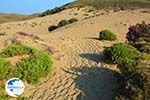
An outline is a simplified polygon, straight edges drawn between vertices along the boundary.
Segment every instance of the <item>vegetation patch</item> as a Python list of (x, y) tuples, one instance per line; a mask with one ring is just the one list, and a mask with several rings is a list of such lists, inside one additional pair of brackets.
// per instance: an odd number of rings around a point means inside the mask
[(1, 32), (0, 35), (1, 36), (5, 36), (7, 34), (5, 32)]
[[(27, 83), (33, 84), (37, 83), (40, 79), (41, 78), (46, 76), (51, 70), (52, 65), (52, 61), (50, 57), (45, 53), (37, 50), (33, 48), (31, 48), (25, 45), (19, 44), (13, 44), (8, 46), (3, 49), (0, 55), (1, 56), (0, 61), (0, 76), (1, 80), (4, 80), (13, 77), (17, 77), (23, 80), (29, 82)], [(5, 60), (9, 57), (18, 56), (24, 55), (25, 54), (29, 55), (28, 57), (20, 59), (22, 60), (18, 62), (17, 62), (16, 66), (11, 65), (10, 62), (9, 62)]]
[(58, 24), (57, 26), (60, 27), (66, 26), (66, 25), (70, 24), (68, 20), (61, 20)]
[(13, 44), (6, 46), (0, 54), (2, 55), (0, 56), (7, 57), (11, 57), (19, 55), (28, 54), (30, 55), (35, 53), (36, 51), (36, 49), (28, 47), (28, 46), (20, 44)]
[(139, 50), (142, 52), (144, 52), (150, 54), (150, 24), (146, 24), (145, 22), (142, 22), (142, 24), (139, 24), (139, 23), (135, 25), (130, 26), (129, 29), (129, 30), (126, 37), (129, 43), (133, 45)]
[(98, 9), (107, 8), (113, 8), (117, 9), (115, 8), (126, 9), (141, 8), (150, 8), (149, 4), (150, 6), (150, 1), (148, 0), (77, 0), (74, 5), (77, 6), (84, 6), (88, 5)]
[(60, 12), (68, 8), (69, 5), (73, 3), (68, 3), (59, 7), (55, 7), (54, 9), (48, 10), (47, 10), (39, 15), (39, 17), (43, 17), (49, 15), (55, 14)]
[(48, 30), (50, 32), (56, 30), (58, 27), (55, 25), (53, 25), (49, 27)]
[(128, 72), (134, 71), (136, 70), (136, 66), (139, 64), (140, 60), (141, 57), (140, 52), (139, 52), (134, 48), (128, 45), (124, 44), (114, 44), (113, 46), (109, 47), (104, 50), (104, 54), (108, 60), (116, 64), (118, 64), (118, 68), (123, 72), (126, 71), (130, 71)]
[(74, 23), (78, 21), (78, 19), (74, 18), (72, 18), (68, 20), (62, 20), (57, 24), (59, 25), (53, 25), (48, 28), (48, 31), (51, 32), (57, 29), (58, 28), (68, 25)]
[(149, 96), (150, 90), (150, 70), (149, 68), (145, 68), (143, 65), (144, 68), (140, 69), (135, 72), (129, 73), (122, 73), (117, 75), (117, 85), (116, 85), (117, 87), (115, 93), (116, 93), (116, 97), (115, 100), (149, 100), (150, 98), (150, 94)]
[(116, 64), (117, 64), (118, 67), (120, 71), (118, 74), (115, 74), (117, 78), (117, 82), (115, 92), (115, 100), (149, 100), (150, 98), (150, 94), (149, 96), (150, 90), (150, 69), (149, 65), (150, 57), (149, 51), (150, 47), (150, 28), (149, 24), (145, 24), (144, 21), (142, 24), (138, 24), (134, 25), (129, 28), (129, 32), (127, 34), (128, 43), (132, 45), (122, 44), (123, 43), (117, 44), (112, 45), (114, 46), (108, 47), (104, 50), (104, 54), (108, 60)]
[(102, 30), (99, 34), (100, 41), (101, 40), (108, 40), (113, 41), (117, 39), (116, 35), (112, 32), (108, 30)]
[(73, 23), (78, 21), (78, 19), (76, 18), (71, 18), (69, 21), (68, 19), (69, 23)]

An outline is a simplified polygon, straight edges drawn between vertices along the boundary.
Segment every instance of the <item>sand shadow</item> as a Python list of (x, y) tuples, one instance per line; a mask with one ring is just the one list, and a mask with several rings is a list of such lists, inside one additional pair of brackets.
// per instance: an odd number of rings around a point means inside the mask
[(97, 63), (102, 62), (106, 62), (105, 55), (104, 57), (103, 53), (93, 54), (95, 53), (83, 53), (85, 54), (80, 54), (80, 57), (90, 60), (91, 60)]
[(65, 70), (64, 71), (71, 74), (76, 75), (77, 77), (73, 79), (75, 83), (76, 88), (77, 88), (82, 92), (77, 96), (76, 100), (114, 100), (114, 91), (116, 83), (115, 71), (105, 68), (95, 67), (89, 67), (83, 66), (85, 67), (73, 68)]
[(100, 39), (96, 37), (84, 37), (87, 39), (95, 40), (100, 41)]

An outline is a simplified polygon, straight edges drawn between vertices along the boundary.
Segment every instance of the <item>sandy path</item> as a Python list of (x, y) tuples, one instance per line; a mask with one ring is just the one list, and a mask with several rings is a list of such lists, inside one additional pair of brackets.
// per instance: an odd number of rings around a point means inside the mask
[(105, 68), (108, 67), (103, 61), (103, 56), (101, 53), (102, 49), (103, 51), (103, 46), (108, 46), (107, 44), (111, 45), (109, 44), (111, 43), (103, 42), (102, 42), (95, 40), (84, 38), (64, 38), (62, 39), (58, 38), (54, 38), (49, 41), (57, 46), (60, 51), (62, 56), (60, 60), (58, 61), (54, 61), (54, 66), (51, 76), (45, 82), (38, 86), (33, 89), (32, 90), (31, 100), (110, 100), (113, 96), (113, 90), (115, 83), (113, 72), (109, 69)]

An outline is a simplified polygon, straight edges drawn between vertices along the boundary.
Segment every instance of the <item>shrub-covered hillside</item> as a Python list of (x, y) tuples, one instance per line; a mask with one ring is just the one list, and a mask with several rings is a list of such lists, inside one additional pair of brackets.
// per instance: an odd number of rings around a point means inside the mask
[(125, 9), (130, 8), (150, 8), (150, 0), (77, 0), (76, 5), (88, 5), (98, 8), (105, 8), (109, 6), (110, 7), (120, 7)]

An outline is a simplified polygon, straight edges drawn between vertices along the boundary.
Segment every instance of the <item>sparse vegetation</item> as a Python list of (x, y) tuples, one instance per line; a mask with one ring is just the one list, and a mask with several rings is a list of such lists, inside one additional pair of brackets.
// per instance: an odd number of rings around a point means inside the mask
[(3, 23), (17, 21), (21, 21), (29, 19), (31, 19), (35, 18), (39, 16), (39, 14), (28, 15), (14, 14), (10, 14), (0, 13), (0, 24)]
[(108, 30), (102, 30), (99, 35), (100, 40), (109, 40), (113, 41), (117, 39), (116, 35), (112, 32)]
[(32, 22), (30, 25), (32, 26), (30, 27), (34, 27), (38, 25), (36, 22)]
[(80, 6), (89, 5), (95, 8), (101, 9), (104, 8), (115, 8), (126, 9), (141, 8), (150, 8), (149, 4), (150, 6), (150, 1), (148, 0), (79, 0), (77, 1), (76, 1), (74, 5), (76, 6)]
[(0, 35), (1, 36), (5, 36), (7, 34), (5, 32), (1, 32)]
[(64, 5), (63, 5), (59, 7), (55, 7), (54, 9), (48, 10), (47, 10), (39, 15), (39, 17), (43, 17), (49, 15), (55, 14), (60, 12), (68, 8), (69, 5), (73, 3), (69, 3)]

